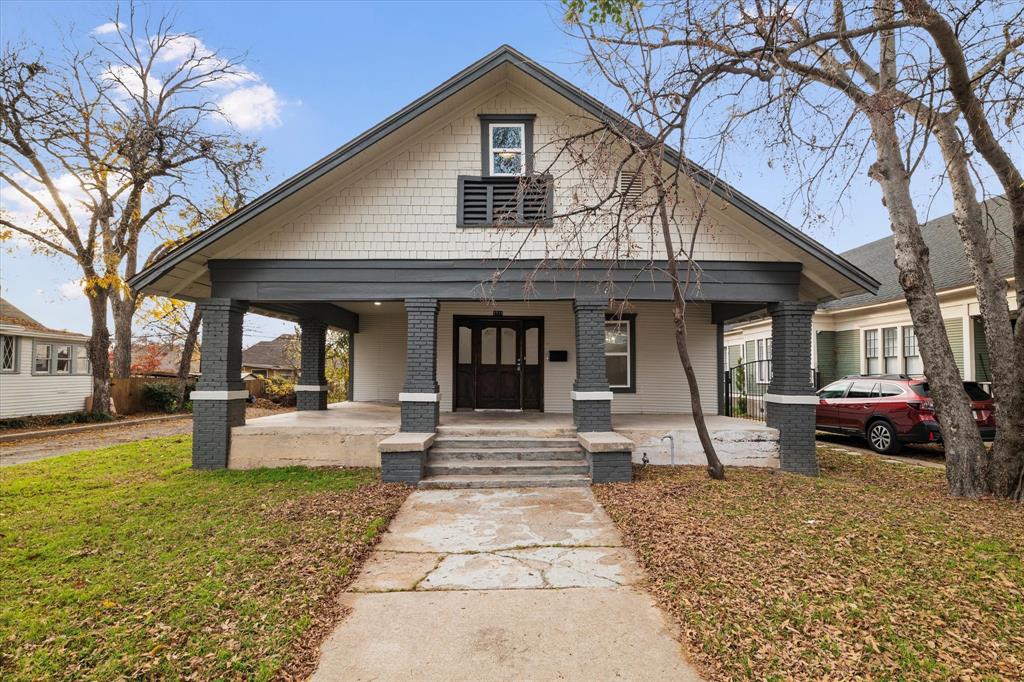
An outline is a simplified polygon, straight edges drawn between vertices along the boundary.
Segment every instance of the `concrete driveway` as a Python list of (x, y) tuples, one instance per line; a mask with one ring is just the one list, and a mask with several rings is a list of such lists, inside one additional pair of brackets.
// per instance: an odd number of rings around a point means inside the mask
[(353, 610), (324, 643), (315, 680), (699, 680), (670, 629), (668, 621), (638, 584), (644, 579), (631, 552), (622, 546), (620, 535), (588, 489), (515, 489), (505, 490), (417, 491), (408, 498), (372, 557), (343, 599)]

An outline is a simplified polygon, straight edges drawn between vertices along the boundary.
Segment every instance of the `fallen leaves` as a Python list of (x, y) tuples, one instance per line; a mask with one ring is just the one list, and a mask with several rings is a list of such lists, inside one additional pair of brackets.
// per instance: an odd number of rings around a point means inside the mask
[(634, 483), (597, 486), (595, 492), (647, 569), (652, 593), (681, 626), (690, 654), (711, 679), (1024, 679), (1024, 509), (1014, 503), (948, 499), (942, 470), (889, 466), (876, 459), (820, 448), (821, 477), (814, 479), (762, 470), (732, 468), (727, 482), (710, 481), (702, 468), (647, 468)]

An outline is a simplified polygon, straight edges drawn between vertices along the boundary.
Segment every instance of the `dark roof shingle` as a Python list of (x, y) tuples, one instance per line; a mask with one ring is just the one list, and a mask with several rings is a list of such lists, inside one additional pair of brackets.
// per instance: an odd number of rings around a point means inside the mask
[(269, 368), (293, 368), (295, 364), (291, 351), (297, 340), (295, 335), (283, 334), (272, 340), (258, 342), (243, 350), (242, 357), (242, 365), (247, 366)]

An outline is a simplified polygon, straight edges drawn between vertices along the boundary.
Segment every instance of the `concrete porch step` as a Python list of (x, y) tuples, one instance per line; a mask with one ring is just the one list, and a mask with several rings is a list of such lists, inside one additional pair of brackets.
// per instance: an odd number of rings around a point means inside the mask
[(443, 436), (439, 434), (434, 440), (434, 449), (521, 449), (526, 448), (533, 449), (556, 448), (579, 448), (577, 437), (554, 437), (550, 438), (502, 436), (488, 437), (461, 437)]
[(580, 460), (585, 457), (581, 448), (557, 447), (515, 448), (456, 448), (445, 445), (439, 446), (435, 445), (430, 452), (431, 461), (443, 462), (450, 461), (483, 461), (487, 460), (510, 461), (561, 460), (568, 461)]
[(501, 488), (536, 487), (585, 487), (590, 485), (591, 481), (589, 475), (571, 474), (553, 474), (549, 475), (510, 475), (492, 476), (458, 475), (429, 476), (418, 483), (418, 488), (426, 490), (435, 489)]
[(589, 465), (584, 459), (568, 460), (502, 461), (489, 460), (477, 461), (438, 461), (431, 458), (426, 466), (428, 476), (477, 476), (546, 475), (574, 474), (585, 475), (589, 473)]

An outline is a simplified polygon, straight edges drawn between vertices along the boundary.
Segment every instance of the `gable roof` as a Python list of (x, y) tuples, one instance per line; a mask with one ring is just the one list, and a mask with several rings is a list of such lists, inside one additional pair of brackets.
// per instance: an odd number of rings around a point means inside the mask
[[(894, 260), (894, 236), (889, 236), (841, 253), (845, 259), (867, 272), (880, 282), (877, 295), (859, 294), (828, 302), (819, 306), (823, 310), (841, 310), (905, 299)], [(929, 249), (929, 265), (937, 291), (973, 285), (974, 281), (953, 216), (949, 214), (932, 220), (922, 225), (922, 234)], [(1013, 247), (1010, 206), (1004, 197), (996, 197), (984, 202), (983, 207), (993, 247), (993, 252), (997, 272), (1005, 278), (1013, 275)]]
[[(597, 118), (621, 126), (636, 127), (606, 105), (508, 45), (503, 45), (383, 121), (262, 195), (204, 232), (168, 252), (128, 281), (133, 289), (143, 289), (153, 284), (178, 265), (199, 254), (202, 250), (290, 196), (313, 183), (432, 108), (494, 70), (506, 65), (515, 67)], [(870, 276), (705, 169), (682, 156), (678, 151), (667, 147), (665, 155), (667, 164), (691, 167), (697, 180), (711, 191), (772, 232), (788, 241), (858, 286), (870, 292), (877, 290), (878, 283)]]
[(290, 334), (283, 334), (272, 340), (258, 342), (242, 351), (242, 366), (251, 367), (277, 369), (294, 369), (294, 362), (289, 353), (290, 347), (296, 342), (297, 336)]
[(47, 327), (5, 299), (0, 296), (0, 326), (6, 327), (5, 331), (17, 332), (37, 332), (48, 335), (58, 335), (72, 337), (79, 339), (87, 339), (87, 336), (71, 331)]

